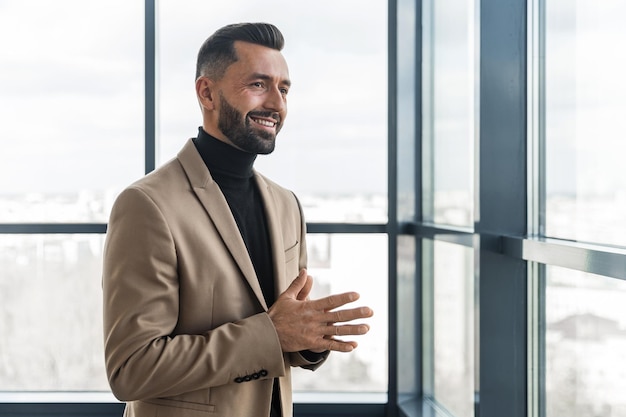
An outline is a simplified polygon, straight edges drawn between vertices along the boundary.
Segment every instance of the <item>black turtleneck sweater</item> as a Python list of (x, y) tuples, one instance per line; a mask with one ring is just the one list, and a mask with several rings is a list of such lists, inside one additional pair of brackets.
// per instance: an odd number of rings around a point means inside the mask
[[(269, 307), (275, 302), (275, 291), (271, 244), (268, 231), (264, 205), (256, 182), (254, 178), (253, 165), (257, 155), (242, 151), (211, 136), (200, 127), (197, 138), (193, 139), (195, 145), (213, 178), (219, 186), (227, 201), (247, 248), (260, 284), (266, 303)], [(281, 415), (278, 383), (275, 378), (270, 417), (277, 417)], [(328, 352), (321, 354), (306, 351), (302, 351), (303, 356), (308, 360), (313, 362), (321, 360)]]
[(213, 178), (219, 186), (227, 201), (247, 248), (260, 284), (267, 305), (271, 306), (275, 300), (274, 276), (271, 246), (263, 202), (256, 182), (254, 178), (253, 165), (257, 155), (244, 152), (209, 135), (200, 127), (198, 137), (194, 139), (195, 145)]
[[(267, 305), (271, 306), (275, 300), (275, 291), (271, 244), (268, 231), (264, 205), (256, 182), (254, 178), (253, 165), (257, 155), (244, 152), (209, 135), (200, 126), (197, 138), (193, 139), (195, 145), (213, 178), (220, 188), (226, 199), (245, 243), (256, 273)], [(270, 417), (281, 417), (278, 382), (275, 378), (271, 404)]]

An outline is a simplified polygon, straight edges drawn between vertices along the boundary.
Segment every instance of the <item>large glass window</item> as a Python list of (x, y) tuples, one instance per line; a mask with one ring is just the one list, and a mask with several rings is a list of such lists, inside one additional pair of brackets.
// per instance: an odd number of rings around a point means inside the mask
[[(474, 198), (473, 189), (475, 102), (475, 4), (473, 0), (427, 0), (422, 2), (422, 53), (422, 110), (421, 161), (422, 193), (419, 199), (422, 209), (422, 222), (441, 228), (451, 226), (472, 227), (474, 223)], [(425, 396), (452, 415), (459, 417), (470, 417), (474, 415), (474, 296), (473, 249), (457, 244), (422, 239), (423, 337), (424, 362), (423, 383)]]
[(623, 312), (626, 301), (626, 281), (589, 274), (558, 267), (546, 267), (545, 323), (545, 417), (569, 416), (576, 417), (599, 416), (608, 417), (625, 415), (626, 411), (626, 398), (623, 393), (626, 382), (626, 362), (622, 359), (626, 346), (626, 319)]
[(282, 185), (294, 191), (301, 198), (307, 220), (311, 222), (386, 222), (387, 151), (387, 2), (382, 0), (357, 1), (353, 0), (326, 0), (306, 3), (306, 8), (296, 1), (268, 0), (260, 8), (258, 2), (247, 0), (221, 2), (160, 0), (158, 4), (159, 141), (161, 162), (174, 157), (186, 139), (196, 135), (202, 119), (194, 91), (195, 58), (200, 45), (214, 30), (228, 23), (244, 21), (268, 21), (278, 26), (285, 36), (284, 54), (289, 65), (292, 87), (289, 94), (289, 116), (278, 138), (276, 151), (268, 156), (260, 156), (255, 163), (257, 169)]
[[(30, 391), (37, 402), (42, 392), (108, 392), (102, 349), (101, 258), (104, 234), (91, 234), (91, 229), (104, 230), (113, 201), (121, 189), (142, 176), (152, 161), (144, 161), (144, 144), (151, 145), (144, 131), (144, 121), (152, 119), (144, 107), (144, 48), (152, 35), (144, 29), (144, 2), (77, 0), (0, 1), (0, 36), (7, 41), (0, 46), (0, 115), (0, 290), (0, 389), (11, 402), (13, 393)], [(206, 37), (223, 24), (241, 21), (270, 21), (285, 33), (287, 58), (293, 84), (290, 94), (290, 115), (274, 155), (258, 158), (255, 168), (299, 194), (308, 222), (374, 223), (376, 231), (354, 234), (332, 227), (332, 234), (309, 234), (309, 271), (315, 278), (314, 297), (351, 290), (361, 293), (359, 304), (371, 306), (375, 310), (370, 336), (359, 340), (359, 348), (351, 355), (333, 355), (326, 366), (315, 373), (295, 371), (294, 386), (298, 391), (369, 392), (381, 398), (387, 393), (388, 353), (388, 282), (387, 237), (383, 226), (387, 219), (387, 1), (320, 1), (303, 7), (293, 2), (274, 0), (260, 8), (258, 3), (242, 0), (223, 2), (157, 0), (157, 166), (175, 156), (186, 139), (195, 135), (201, 119), (195, 96), (194, 79), (196, 52)]]
[[(276, 25), (285, 36), (284, 55), (289, 66), (292, 85), (289, 95), (289, 114), (273, 154), (257, 158), (254, 168), (298, 194), (307, 222), (382, 223), (387, 221), (386, 174), (387, 119), (386, 0), (309, 2), (306, 8), (297, 3), (281, 0), (272, 0), (260, 7), (250, 0), (222, 2), (160, 0), (158, 4), (158, 113), (159, 159), (161, 163), (173, 157), (187, 139), (195, 135), (202, 122), (194, 87), (195, 61), (200, 44), (216, 29), (226, 24), (244, 21), (267, 21)], [(387, 384), (387, 280), (386, 237), (373, 235), (312, 235), (308, 238), (310, 271), (322, 296), (331, 292), (354, 290), (362, 294), (362, 303), (373, 307), (376, 312), (371, 334), (352, 355), (334, 355), (328, 363), (314, 374), (295, 371), (294, 388), (308, 391), (365, 391), (386, 392)], [(355, 253), (358, 258), (368, 262), (355, 262)]]
[(311, 298), (319, 298), (325, 295), (350, 291), (357, 291), (362, 297), (352, 305), (369, 305), (374, 311), (374, 316), (366, 321), (372, 326), (367, 337), (356, 339), (360, 346), (349, 355), (335, 354), (331, 355), (326, 363), (314, 373), (300, 369), (293, 369), (294, 389), (298, 391), (337, 392), (363, 392), (386, 393), (387, 389), (388, 342), (387, 327), (387, 272), (388, 264), (386, 255), (387, 236), (379, 234), (308, 234), (307, 239), (307, 246), (309, 261), (309, 273), (314, 277), (314, 285)]
[[(543, 398), (539, 409), (547, 416), (617, 416), (626, 413), (621, 387), (626, 383), (626, 371), (618, 354), (626, 345), (623, 305), (626, 300), (626, 282), (616, 278), (594, 274), (594, 263), (603, 249), (612, 254), (623, 253), (616, 246), (626, 247), (626, 178), (623, 167), (626, 127), (623, 115), (626, 110), (626, 81), (623, 76), (626, 66), (626, 55), (615, 52), (615, 46), (626, 40), (626, 30), (622, 22), (626, 14), (626, 4), (616, 0), (606, 2), (548, 0), (539, 3), (535, 15), (537, 42), (535, 54), (545, 58), (537, 68), (538, 75), (543, 78), (536, 88), (539, 106), (539, 143), (544, 154), (539, 155), (541, 199), (538, 234), (569, 241), (590, 242), (594, 245), (569, 244), (580, 250), (593, 249), (578, 266), (582, 271), (556, 266), (567, 262), (554, 254), (548, 265), (539, 269), (542, 278), (545, 269), (545, 285), (538, 288), (542, 317), (539, 326), (539, 360), (543, 366), (539, 384)], [(613, 264), (620, 261), (615, 256), (601, 272), (623, 278), (623, 268)]]
[(143, 174), (143, 76), (143, 8), (141, 2), (64, 0), (55, 1), (37, 0), (15, 1), (0, 1), (0, 67), (0, 114), (2, 118), (0, 127), (0, 222), (103, 222), (107, 220), (109, 208), (113, 198), (122, 187)]
[[(0, 34), (6, 41), (1, 45), (0, 112), (3, 116), (0, 133), (0, 223), (47, 223), (105, 224), (117, 192), (144, 174), (144, 2), (77, 0), (8, 0), (0, 3)], [(275, 155), (257, 160), (258, 169), (299, 194), (309, 222), (385, 223), (387, 216), (387, 1), (372, 0), (365, 3), (355, 0), (315, 2), (304, 8), (294, 2), (272, 1), (261, 8), (251, 1), (220, 2), (192, 1), (182, 2), (158, 1), (157, 49), (159, 153), (157, 165), (174, 156), (186, 138), (193, 136), (200, 121), (193, 80), (196, 53), (202, 41), (217, 27), (235, 21), (272, 21), (285, 33), (293, 88), (290, 95), (290, 115)], [(1, 235), (0, 304), (2, 308), (0, 353), (1, 391), (108, 391), (102, 360), (100, 278), (103, 235), (79, 234), (11, 234)], [(353, 355), (335, 355), (312, 383), (306, 373), (294, 377), (297, 389), (387, 392), (387, 239), (385, 234), (334, 234), (310, 234), (311, 270), (318, 293), (359, 290), (363, 303), (375, 308), (371, 334)]]
[(626, 152), (626, 80), (626, 55), (615, 48), (626, 41), (626, 3), (620, 0), (595, 1), (591, 0), (546, 0), (545, 5), (545, 135), (546, 159), (546, 235), (554, 237), (624, 246), (626, 233), (626, 177), (624, 173), (624, 156)]
[[(480, 2), (472, 0), (324, 0), (306, 4), (285, 0), (252, 1), (158, 0), (157, 5), (157, 153), (156, 166), (173, 157), (201, 123), (194, 88), (195, 57), (201, 42), (218, 27), (236, 21), (271, 21), (283, 30), (293, 86), (290, 96), (290, 114), (274, 154), (257, 159), (257, 169), (298, 194), (313, 232), (308, 235), (310, 273), (315, 277), (314, 296), (355, 289), (375, 311), (370, 334), (352, 355), (335, 354), (316, 373), (294, 370), (295, 397), (339, 401), (389, 397), (390, 404), (361, 415), (395, 415), (396, 399), (414, 413), (468, 417), (481, 413), (511, 416), (623, 416), (626, 411), (622, 393), (626, 375), (620, 354), (626, 347), (624, 252), (626, 245), (626, 178), (622, 169), (626, 132), (626, 58), (618, 47), (626, 38), (626, 6), (622, 0), (509, 0)], [(102, 356), (100, 272), (103, 235), (81, 227), (91, 224), (103, 232), (112, 202), (119, 190), (144, 174), (144, 46), (154, 40), (149, 30), (144, 40), (144, 3), (118, 0), (0, 0), (0, 252), (0, 404), (1, 415), (19, 398), (41, 401), (43, 391), (65, 391), (68, 402), (76, 401), (76, 391), (93, 391), (110, 401)], [(394, 224), (387, 225), (387, 168), (393, 173), (391, 189)], [(387, 26), (387, 3), (397, 6), (396, 28)], [(394, 61), (387, 61), (387, 29), (399, 34), (392, 42)], [(392, 70), (392, 104), (387, 107), (388, 67)], [(83, 414), (105, 414), (98, 404), (88, 404)], [(387, 167), (388, 128), (395, 161)], [(389, 294), (399, 307), (387, 318)], [(530, 175), (522, 168), (528, 156)], [(572, 262), (572, 253), (586, 261)]]
[(473, 0), (424, 0), (424, 60), (426, 64), (423, 69), (423, 123), (424, 129), (423, 144), (423, 169), (425, 197), (422, 201), (425, 221), (458, 226), (471, 226), (473, 222), (473, 180), (475, 97), (474, 86), (475, 16)]
[(101, 281), (101, 256), (104, 237), (100, 235), (52, 235), (0, 235), (0, 335), (0, 391), (109, 391), (103, 360)]
[[(395, 147), (394, 155), (389, 155), (398, 162), (391, 165), (390, 173), (396, 180), (396, 184), (391, 186), (390, 194), (395, 194), (395, 201), (390, 201), (390, 218), (390, 222), (404, 223), (416, 221), (419, 215), (418, 190), (420, 176), (416, 175), (419, 165), (416, 139), (418, 134), (420, 101), (417, 91), (419, 84), (419, 46), (417, 29), (420, 23), (417, 11), (419, 7), (414, 0), (400, 0), (396, 2), (397, 10), (397, 26), (393, 35), (397, 40), (395, 59), (397, 67), (395, 85), (390, 85), (391, 90), (395, 90), (395, 106), (398, 112), (395, 116), (395, 139), (391, 137)], [(420, 331), (421, 303), (421, 281), (417, 279), (420, 246), (418, 237), (409, 235), (398, 235), (389, 239), (396, 259), (391, 259), (390, 264), (395, 270), (396, 285), (390, 288), (391, 294), (398, 301), (392, 306), (397, 317), (396, 331), (397, 339), (389, 346), (396, 359), (397, 376), (396, 380), (398, 397), (405, 398), (417, 395), (421, 390), (422, 335)], [(393, 391), (390, 397), (393, 401)]]
[(473, 254), (471, 249), (460, 245), (437, 241), (424, 241), (424, 254), (432, 260), (432, 273), (427, 266), (426, 279), (431, 277), (432, 283), (428, 284), (429, 290), (425, 293), (426, 297), (432, 297), (432, 303), (425, 313), (425, 317), (430, 317), (432, 321), (432, 334), (428, 339), (431, 346), (426, 348), (429, 358), (429, 364), (432, 381), (427, 381), (427, 389), (436, 401), (456, 417), (472, 417), (474, 413), (474, 313)]
[[(0, 223), (106, 223), (113, 199), (122, 187), (143, 174), (144, 112), (143, 7), (141, 2), (64, 0), (57, 1), (28, 0), (0, 2), (0, 92)], [(3, 234), (0, 238), (0, 391), (108, 391), (102, 353), (101, 262), (103, 235), (64, 234)]]

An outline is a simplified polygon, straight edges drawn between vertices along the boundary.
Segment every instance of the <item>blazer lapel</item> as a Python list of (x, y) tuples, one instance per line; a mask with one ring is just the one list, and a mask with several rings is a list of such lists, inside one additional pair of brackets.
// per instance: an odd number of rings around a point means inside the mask
[(226, 200), (218, 185), (212, 178), (192, 140), (188, 141), (177, 156), (186, 173), (193, 190), (214, 224), (222, 239), (263, 308), (268, 309), (250, 257), (238, 227)]
[(276, 298), (286, 289), (285, 282), (286, 284), (285, 270), (284, 266), (285, 262), (284, 244), (280, 220), (276, 206), (276, 202), (271, 189), (263, 178), (258, 173), (254, 173), (262, 199), (265, 207), (265, 211), (269, 233), (273, 256), (274, 270), (275, 296)]

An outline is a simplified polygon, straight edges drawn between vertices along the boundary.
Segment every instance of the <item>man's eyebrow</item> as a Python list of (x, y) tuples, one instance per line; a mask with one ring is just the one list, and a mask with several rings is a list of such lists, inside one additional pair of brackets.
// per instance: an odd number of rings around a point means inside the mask
[[(258, 79), (270, 81), (274, 78), (266, 74), (260, 73), (254, 73), (249, 77), (252, 79)], [(291, 86), (291, 81), (288, 79), (283, 79), (282, 81), (281, 79), (281, 84), (285, 85), (289, 87)]]

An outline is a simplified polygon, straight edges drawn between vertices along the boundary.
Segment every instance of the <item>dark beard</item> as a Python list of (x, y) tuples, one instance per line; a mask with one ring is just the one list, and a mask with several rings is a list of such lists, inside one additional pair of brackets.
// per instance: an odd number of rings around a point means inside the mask
[[(246, 152), (256, 154), (269, 154), (274, 150), (275, 146), (276, 135), (272, 133), (256, 129), (251, 126), (250, 117), (254, 115), (265, 117), (270, 117), (276, 114), (272, 112), (252, 112), (246, 117), (234, 107), (230, 105), (220, 91), (219, 95), (221, 108), (218, 123), (218, 127), (223, 134), (237, 147)], [(281, 127), (279, 123), (276, 130), (278, 132)]]

